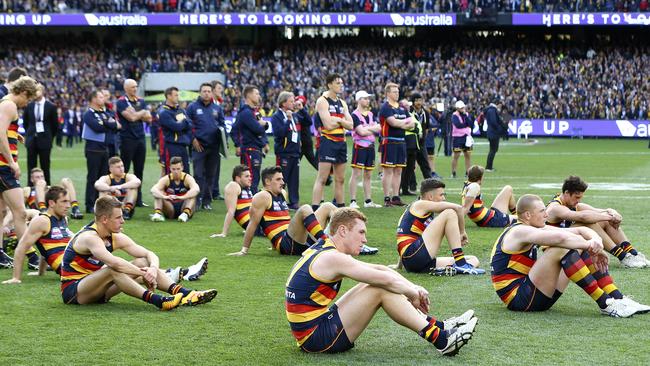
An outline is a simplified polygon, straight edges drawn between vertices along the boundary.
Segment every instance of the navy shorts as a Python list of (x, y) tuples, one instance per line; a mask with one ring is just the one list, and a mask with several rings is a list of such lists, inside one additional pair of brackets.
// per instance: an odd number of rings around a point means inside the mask
[(354, 146), (351, 165), (354, 168), (362, 169), (367, 170), (373, 170), (375, 166), (375, 157), (374, 144), (367, 147), (362, 147), (355, 144)]
[(300, 347), (304, 351), (310, 353), (337, 353), (344, 352), (354, 347), (354, 343), (350, 342), (343, 327), (338, 311), (337, 305), (335, 304), (330, 307), (329, 311), (321, 316), (321, 319), (318, 323), (316, 328), (312, 334)]
[(540, 311), (545, 311), (551, 308), (561, 295), (562, 293), (557, 290), (552, 298), (545, 295), (535, 287), (530, 278), (527, 276), (517, 281), (521, 281), (516, 294), (508, 305), (508, 309), (514, 311), (523, 311), (527, 312)]
[(406, 167), (406, 145), (404, 141), (398, 142), (389, 140), (381, 146), (381, 166), (390, 168), (401, 167)]
[(511, 220), (510, 215), (506, 214), (495, 208), (491, 208), (488, 210), (492, 211), (487, 215), (492, 215), (491, 219), (479, 226), (484, 227), (504, 228), (509, 226), (517, 220), (513, 217)]
[(467, 151), (472, 151), (473, 149), (474, 148), (465, 146), (466, 140), (466, 136), (461, 136), (463, 137), (452, 137), (452, 142), (453, 150), (454, 152)]
[(436, 258), (431, 258), (422, 237), (420, 237), (409, 245), (401, 256), (402, 265), (409, 272), (421, 273), (429, 271), (436, 266)]
[(292, 239), (289, 235), (287, 231), (285, 231), (277, 247), (280, 254), (285, 255), (295, 255), (300, 256), (305, 250), (310, 247), (305, 244), (299, 243)]
[(20, 188), (20, 182), (15, 178), (13, 170), (8, 166), (0, 166), (0, 193), (16, 188)]
[(347, 144), (344, 142), (335, 142), (330, 140), (326, 138), (320, 138), (320, 145), (318, 149), (318, 156), (319, 162), (323, 162), (327, 163), (336, 164), (347, 163)]
[(74, 304), (78, 305), (77, 298), (77, 288), (80, 281), (81, 280), (77, 280), (70, 283), (66, 283), (66, 287), (64, 288), (62, 284), (62, 291), (61, 289), (63, 303), (65, 304)]
[(173, 208), (174, 210), (172, 219), (174, 219), (178, 218), (181, 214), (183, 210), (183, 205), (184, 201), (179, 201), (177, 202), (172, 202)]

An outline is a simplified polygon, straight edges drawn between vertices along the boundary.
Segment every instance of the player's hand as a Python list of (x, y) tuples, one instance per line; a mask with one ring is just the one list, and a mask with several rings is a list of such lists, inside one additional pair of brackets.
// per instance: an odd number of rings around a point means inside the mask
[(150, 112), (149, 111), (145, 111), (145, 112), (142, 119), (143, 120), (148, 123), (150, 123), (152, 120), (152, 116)]
[(144, 268), (140, 268), (143, 278), (145, 285), (147, 285), (148, 289), (152, 290), (156, 288), (157, 272), (156, 268), (150, 267), (142, 267)]
[(229, 253), (228, 256), (236, 256), (240, 257), (241, 256), (245, 256), (247, 253), (243, 251), (237, 251), (239, 252)]
[(461, 234), (461, 246), (466, 246), (469, 242), (468, 236), (466, 232), (465, 232)]
[(429, 312), (429, 294), (427, 290), (420, 286), (416, 286), (416, 296), (412, 299), (410, 299), (411, 304), (417, 309), (421, 311), (426, 314)]
[(177, 199), (177, 196), (175, 195), (167, 195), (166, 197), (165, 195), (165, 200), (172, 201)]
[(14, 176), (16, 179), (20, 179), (21, 172), (19, 164), (13, 161), (13, 158), (9, 165), (9, 167), (13, 170), (14, 174)]
[(264, 155), (265, 154), (267, 154), (270, 150), (270, 148), (268, 144), (266, 144), (263, 148)]
[(23, 144), (24, 144), (25, 140), (24, 136), (20, 134), (17, 134), (17, 138), (18, 142), (22, 143)]
[(600, 255), (598, 254), (602, 253), (603, 247), (602, 241), (603, 240), (592, 239), (588, 240), (588, 246), (587, 250), (590, 255), (593, 256)]
[(225, 238), (227, 236), (226, 233), (215, 233), (210, 235), (210, 238)]
[(609, 258), (607, 254), (600, 252), (602, 253), (600, 253), (596, 255), (592, 255), (592, 262), (597, 270), (601, 272), (606, 273), (608, 270), (608, 266)]
[(21, 280), (15, 278), (11, 278), (11, 279), (3, 281), (2, 284), (20, 284), (21, 282)]

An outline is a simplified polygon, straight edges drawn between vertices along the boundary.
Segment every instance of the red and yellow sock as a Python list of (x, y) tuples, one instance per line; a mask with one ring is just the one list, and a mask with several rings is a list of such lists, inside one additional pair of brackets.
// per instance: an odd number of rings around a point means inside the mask
[(304, 226), (311, 236), (312, 236), (317, 240), (319, 240), (325, 236), (323, 229), (321, 225), (314, 214), (312, 213), (304, 218), (303, 223)]
[(162, 209), (154, 209), (154, 214), (157, 214), (162, 215)]
[(39, 210), (43, 210), (47, 209), (47, 204), (46, 206), (45, 202), (38, 202), (38, 204), (37, 205)]
[(172, 295), (175, 295), (180, 292), (184, 295), (182, 296), (187, 296), (192, 290), (182, 287), (182, 286), (175, 283), (172, 283), (168, 289), (167, 292)]
[(461, 266), (467, 264), (466, 260), (465, 259), (463, 250), (459, 246), (459, 248), (452, 249), (452, 254), (455, 261), (456, 265)]
[(192, 216), (192, 209), (188, 207), (187, 207), (183, 209), (182, 212), (187, 214), (189, 218), (190, 217)]
[(133, 203), (127, 202), (126, 204), (125, 202), (124, 209), (125, 211), (130, 213), (133, 209), (134, 206)]
[(71, 207), (78, 207), (79, 205), (78, 201), (74, 200), (76, 201), (72, 201), (71, 203)]
[(614, 285), (612, 277), (610, 276), (608, 272), (603, 272), (596, 270), (595, 266), (594, 266), (590, 255), (585, 251), (580, 255), (583, 261), (589, 270), (592, 275), (596, 280), (600, 288), (606, 293), (610, 296), (616, 299), (622, 299), (623, 295), (615, 285)]
[(146, 290), (145, 290), (142, 296), (142, 300), (146, 302), (154, 305), (158, 307), (158, 308), (162, 308), (164, 299), (161, 295), (156, 294), (153, 292)]
[(609, 297), (599, 286), (595, 278), (591, 275), (590, 271), (576, 250), (569, 250), (567, 254), (562, 258), (560, 263), (563, 268), (565, 273), (570, 280), (579, 286), (598, 304), (601, 309), (607, 308), (606, 301)]
[(434, 345), (437, 349), (443, 349), (447, 344), (447, 332), (439, 327), (435, 318), (428, 318), (429, 324), (422, 329), (418, 334), (418, 335)]

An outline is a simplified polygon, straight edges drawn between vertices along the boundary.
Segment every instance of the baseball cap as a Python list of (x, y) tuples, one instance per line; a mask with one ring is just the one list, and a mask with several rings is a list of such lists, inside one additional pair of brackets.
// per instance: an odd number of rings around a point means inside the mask
[(464, 102), (460, 100), (458, 100), (455, 104), (455, 109), (461, 109), (465, 107), (466, 106)]
[(295, 99), (301, 101), (303, 105), (306, 105), (306, 101), (307, 101), (305, 96), (301, 95), (300, 95), (295, 98)]
[(365, 90), (361, 90), (357, 92), (356, 92), (355, 96), (355, 100), (357, 101), (362, 98), (367, 98), (373, 96), (373, 94), (368, 94)]

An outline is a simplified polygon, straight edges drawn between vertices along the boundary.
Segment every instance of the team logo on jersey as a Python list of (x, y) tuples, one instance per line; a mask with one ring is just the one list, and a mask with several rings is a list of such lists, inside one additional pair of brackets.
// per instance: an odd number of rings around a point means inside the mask
[(52, 239), (62, 239), (63, 237), (63, 235), (59, 227), (53, 227), (51, 231), (51, 235), (50, 235)]
[(184, 114), (182, 113), (178, 113), (177, 115), (176, 113), (176, 118), (177, 122), (180, 122), (184, 120), (185, 118)]
[(196, 111), (197, 115), (203, 115), (203, 110), (200, 108), (199, 107)]

